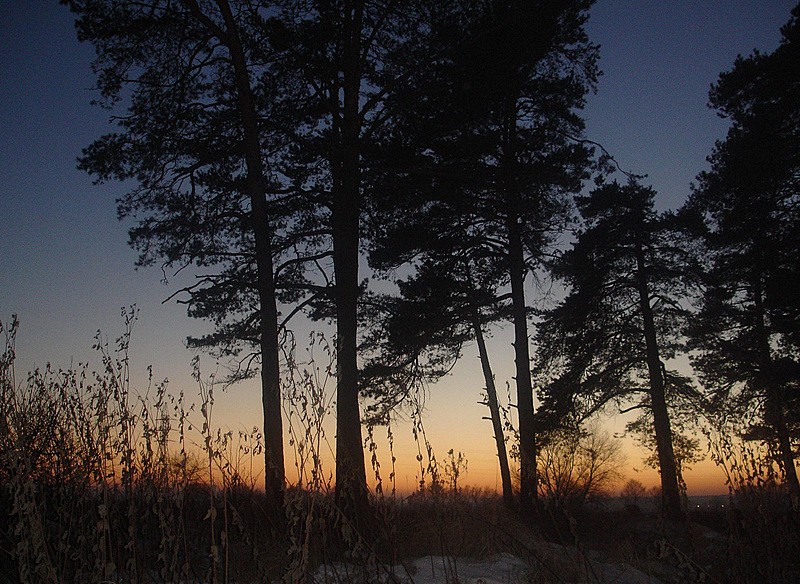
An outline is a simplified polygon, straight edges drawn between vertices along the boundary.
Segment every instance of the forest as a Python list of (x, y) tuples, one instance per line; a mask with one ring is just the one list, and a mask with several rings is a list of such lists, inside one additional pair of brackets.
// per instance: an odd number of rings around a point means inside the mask
[[(513, 558), (521, 564), (495, 582), (784, 582), (800, 580), (800, 292), (800, 4), (791, 11), (775, 51), (741, 56), (710, 82), (709, 106), (730, 124), (681, 207), (667, 210), (642, 169), (628, 169), (586, 131), (581, 109), (598, 86), (600, 49), (585, 30), (593, 0), (59, 0), (74, 15), (77, 37), (94, 48), (97, 106), (108, 110), (113, 130), (84, 147), (77, 165), (98, 183), (122, 182), (128, 192), (116, 202), (140, 266), (195, 274), (193, 283), (170, 291), (170, 299), (214, 330), (188, 340), (189, 346), (236, 365), (217, 378), (195, 370), (199, 402), (151, 378), (147, 388), (132, 388), (128, 350), (137, 310), (123, 309), (124, 332), (116, 342), (96, 337), (101, 369), (45, 367), (19, 378), (14, 366), (17, 319), (0, 324), (4, 343), (0, 358), (0, 580), (12, 582), (478, 582), (464, 571), (464, 559)], [(478, 352), (501, 481), (500, 493), (464, 488), (459, 482), (467, 463), (460, 452), (432, 454), (421, 419), (425, 398), (468, 351)], [(636, 414), (625, 430), (650, 452), (661, 485), (651, 493), (629, 480), (616, 507), (608, 502), (617, 482), (614, 449), (596, 427), (609, 410)], [(393, 469), (380, 468), (373, 434), (401, 417), (410, 418), (419, 448), (419, 488), (410, 497), (397, 496)], [(237, 435), (214, 426), (214, 388), (256, 378), (261, 390), (263, 426)], [(683, 471), (707, 454), (724, 472), (729, 493), (721, 507), (706, 511), (689, 507)], [(311, 336), (315, 360), (302, 361), (296, 322), (332, 331)], [(505, 353), (491, 352), (486, 340), (500, 326), (508, 326), (514, 341)], [(514, 373), (505, 402), (492, 364), (513, 361)], [(436, 556), (442, 580), (425, 580), (418, 558)], [(333, 469), (323, 468), (323, 450), (332, 441)], [(326, 416), (333, 417), (335, 436), (325, 434)]]

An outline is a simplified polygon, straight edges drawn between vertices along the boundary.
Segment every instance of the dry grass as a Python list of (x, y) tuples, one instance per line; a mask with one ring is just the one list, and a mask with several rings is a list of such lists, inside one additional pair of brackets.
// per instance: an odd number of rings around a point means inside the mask
[(579, 510), (551, 506), (536, 525), (525, 524), (494, 494), (458, 486), (459, 458), (451, 453), (440, 470), (427, 442), (421, 447), (429, 460), (420, 492), (405, 498), (379, 494), (372, 499), (376, 517), (374, 532), (365, 538), (350, 528), (335, 503), (329, 479), (321, 467), (319, 448), (325, 443), (323, 418), (329, 409), (325, 389), (328, 379), (311, 377), (296, 367), (294, 381), (286, 381), (296, 405), (289, 413), (295, 454), (305, 481), (287, 490), (288, 533), (278, 537), (266, 528), (265, 500), (253, 471), (253, 458), (261, 455), (260, 433), (234, 434), (214, 427), (214, 381), (197, 374), (198, 406), (189, 405), (183, 395), (171, 396), (164, 385), (151, 381), (142, 393), (131, 389), (127, 351), (133, 314), (126, 312), (126, 332), (114, 346), (97, 339), (103, 367), (99, 373), (87, 369), (36, 371), (19, 383), (13, 367), (15, 323), (1, 332), (7, 337), (0, 364), (0, 582), (155, 582), (300, 582), (327, 565), (326, 581), (388, 581), (387, 566), (408, 565), (413, 557), (442, 556), (449, 582), (456, 582), (462, 558), (488, 559), (507, 552), (528, 563), (530, 582), (614, 582), (622, 568), (632, 567), (666, 582), (780, 582), (800, 580), (800, 528), (797, 511), (774, 481), (741, 481), (731, 495), (730, 511), (713, 511), (682, 526), (660, 524), (656, 515), (586, 507)]

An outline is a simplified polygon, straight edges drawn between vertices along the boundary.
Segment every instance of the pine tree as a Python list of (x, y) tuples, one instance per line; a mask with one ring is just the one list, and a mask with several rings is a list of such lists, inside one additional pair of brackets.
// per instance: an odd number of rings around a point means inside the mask
[(388, 309), (372, 315), (374, 341), (367, 346), (373, 357), (364, 372), (362, 381), (379, 403), (391, 395), (391, 404), (397, 404), (415, 384), (435, 382), (451, 370), (463, 353), (464, 345), (474, 341), (477, 345), (486, 391), (486, 405), (489, 409), (498, 457), (504, 502), (509, 509), (514, 507), (513, 488), (499, 403), (485, 338), (485, 328), (493, 323), (508, 318), (508, 294), (502, 294), (497, 290), (503, 274), (497, 272), (497, 263), (491, 259), (492, 251), (474, 230), (460, 224), (461, 214), (439, 202), (420, 213), (404, 215), (400, 224), (387, 229), (398, 241), (374, 241), (370, 264), (386, 271), (403, 254), (398, 252), (411, 247), (422, 251), (421, 259), (416, 262), (413, 276), (397, 281), (401, 296), (391, 299)]
[(480, 245), (490, 248), (500, 287), (507, 285), (515, 334), (514, 344), (521, 461), (521, 506), (528, 517), (536, 506), (536, 437), (528, 326), (530, 311), (526, 297), (526, 280), (540, 264), (567, 221), (568, 196), (579, 191), (588, 172), (590, 153), (581, 140), (583, 122), (577, 113), (596, 78), (596, 47), (589, 43), (583, 28), (591, 2), (487, 2), (461, 4), (431, 26), (431, 45), (446, 47), (426, 71), (413, 79), (397, 97), (407, 104), (394, 125), (384, 134), (385, 166), (393, 168), (394, 192), (408, 190), (418, 197), (406, 206), (423, 208), (432, 201), (441, 201), (460, 217), (453, 221), (465, 226), (463, 246)]
[(296, 75), (304, 92), (297, 104), (303, 123), (296, 128), (297, 147), (284, 170), (297, 187), (310, 191), (316, 213), (329, 233), (333, 276), (329, 308), (317, 314), (333, 318), (336, 328), (337, 397), (336, 500), (352, 527), (365, 535), (371, 528), (362, 436), (359, 394), (359, 306), (364, 288), (358, 274), (364, 218), (373, 196), (384, 196), (370, 191), (369, 153), (380, 130), (393, 121), (392, 101), (396, 92), (429, 64), (433, 58), (426, 43), (428, 2), (366, 2), (358, 0), (304, 2), (288, 0), (279, 3), (270, 25), (285, 47), (281, 68), (288, 75)]
[(583, 221), (573, 246), (555, 262), (554, 271), (568, 286), (568, 293), (562, 302), (544, 314), (537, 338), (541, 365), (551, 376), (542, 413), (558, 419), (568, 415), (583, 419), (610, 402), (629, 403), (651, 415), (661, 479), (664, 515), (672, 520), (682, 517), (679, 483), (680, 479), (673, 446), (674, 439), (670, 416), (670, 402), (681, 397), (695, 398), (692, 387), (678, 374), (667, 371), (664, 362), (681, 349), (681, 328), (687, 315), (683, 305), (691, 281), (683, 275), (695, 272), (692, 250), (683, 233), (689, 226), (686, 216), (654, 212), (654, 191), (632, 180), (626, 185), (613, 182), (597, 187), (587, 196), (578, 197), (577, 202)]
[(800, 358), (800, 296), (796, 282), (800, 281), (800, 209), (798, 205), (800, 155), (800, 5), (782, 30), (782, 41), (774, 53), (739, 57), (731, 70), (722, 74), (710, 92), (710, 104), (732, 124), (725, 139), (717, 143), (709, 160), (712, 169), (700, 174), (689, 204), (706, 215), (709, 229), (706, 240), (710, 253), (710, 267), (698, 317), (690, 331), (693, 347), (699, 352), (694, 362), (717, 407), (755, 413), (763, 422), (762, 428), (752, 427), (748, 433), (775, 445), (790, 493), (800, 500), (794, 443), (800, 433)]
[[(195, 346), (215, 348), (228, 356), (250, 349), (261, 363), (268, 514), (279, 530), (283, 522), (284, 462), (278, 338), (279, 325), (278, 288), (299, 275), (297, 259), (290, 256), (297, 249), (299, 235), (282, 232), (290, 216), (297, 225), (302, 224), (302, 207), (268, 171), (263, 151), (284, 148), (287, 137), (275, 128), (274, 87), (255, 79), (269, 77), (274, 51), (259, 12), (239, 3), (153, 0), (142, 2), (72, 0), (66, 3), (75, 14), (79, 40), (92, 42), (96, 51), (95, 67), (101, 104), (115, 111), (116, 132), (103, 136), (85, 149), (79, 165), (102, 182), (113, 179), (132, 182), (131, 191), (118, 202), (119, 218), (136, 220), (130, 231), (130, 244), (140, 252), (139, 265), (161, 265), (162, 269), (179, 271), (192, 265), (203, 271), (195, 284), (178, 292), (190, 315), (214, 321), (216, 332), (190, 342)], [(289, 291), (287, 300), (297, 300), (297, 295)]]

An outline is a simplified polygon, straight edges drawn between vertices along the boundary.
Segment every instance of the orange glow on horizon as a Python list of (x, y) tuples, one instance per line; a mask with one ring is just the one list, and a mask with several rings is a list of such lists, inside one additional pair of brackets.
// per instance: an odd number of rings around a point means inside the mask
[[(457, 460), (458, 454), (463, 454), (466, 464), (458, 469), (457, 486), (497, 493), (501, 492), (501, 480), (494, 443), (487, 424), (486, 432), (472, 434), (469, 440), (459, 440), (461, 448), (457, 447), (455, 438), (464, 438), (459, 435), (451, 435), (451, 441), (429, 430), (428, 435), (440, 481), (445, 488), (452, 487), (454, 477), (451, 462)], [(408, 436), (393, 426), (394, 444), (391, 453), (384, 428), (376, 428), (374, 434), (378, 467), (373, 466), (371, 453), (365, 447), (365, 463), (368, 487), (375, 493), (377, 484), (376, 469), (380, 475), (383, 493), (388, 495), (394, 489), (399, 496), (406, 496), (419, 490), (421, 475), (427, 487), (431, 481), (429, 461), (424, 444), (418, 449), (409, 430)], [(728, 494), (724, 473), (712, 460), (705, 459), (683, 472), (689, 496)], [(649, 490), (660, 485), (659, 472), (643, 464), (644, 451), (630, 444), (624, 450), (625, 461), (620, 470), (621, 479), (611, 490), (615, 496), (630, 478), (640, 482)], [(308, 488), (311, 475), (310, 459), (305, 465), (298, 459), (296, 450), (287, 442), (285, 446), (285, 463), (287, 484)], [(263, 490), (264, 465), (263, 454), (241, 456), (238, 462), (238, 470), (245, 482)], [(320, 453), (318, 470), (325, 488), (333, 488), (335, 481), (335, 463), (331, 443), (329, 451)], [(196, 440), (188, 451), (207, 469), (207, 457)], [(215, 482), (221, 481), (219, 465), (215, 463)], [(202, 475), (207, 481), (208, 471), (204, 470)], [(237, 451), (234, 443), (230, 453)], [(422, 462), (416, 459), (421, 452)], [(396, 459), (392, 467), (392, 455)], [(452, 458), (448, 453), (453, 448)]]

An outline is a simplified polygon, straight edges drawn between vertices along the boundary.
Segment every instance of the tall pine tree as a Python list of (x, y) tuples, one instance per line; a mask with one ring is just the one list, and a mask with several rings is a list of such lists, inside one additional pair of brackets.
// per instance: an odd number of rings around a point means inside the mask
[(283, 172), (292, 178), (296, 187), (309, 192), (315, 202), (316, 212), (330, 234), (333, 280), (330, 292), (331, 302), (327, 315), (334, 319), (336, 328), (337, 399), (336, 500), (355, 530), (370, 530), (359, 395), (359, 303), (363, 289), (359, 274), (363, 221), (371, 196), (385, 196), (369, 191), (369, 153), (379, 131), (393, 120), (392, 100), (397, 90), (422, 71), (433, 58), (426, 43), (428, 6), (425, 2), (408, 2), (349, 0), (338, 2), (327, 0), (284, 0), (276, 3), (277, 9), (269, 24), (285, 48), (282, 71), (301, 80), (305, 93), (299, 105), (303, 123), (296, 128), (297, 149)]
[(652, 422), (662, 486), (663, 510), (666, 517), (678, 520), (682, 514), (678, 471), (673, 444), (674, 440), (669, 408), (671, 400), (694, 396), (690, 385), (678, 374), (667, 371), (663, 361), (674, 356), (681, 347), (681, 331), (686, 315), (683, 303), (688, 293), (684, 272), (694, 261), (682, 233), (682, 217), (669, 213), (656, 213), (653, 208), (655, 191), (632, 181), (623, 186), (615, 181), (596, 188), (587, 196), (578, 197), (577, 202), (583, 221), (574, 244), (554, 265), (554, 271), (568, 286), (567, 296), (554, 308), (544, 314), (537, 338), (542, 366), (553, 378), (547, 388), (543, 413), (558, 418), (569, 414), (582, 419), (612, 401), (644, 409)]
[(730, 71), (722, 74), (710, 92), (710, 104), (732, 124), (725, 139), (717, 143), (709, 161), (712, 169), (701, 174), (689, 204), (705, 214), (709, 229), (706, 239), (710, 254), (710, 268), (697, 320), (689, 331), (697, 354), (694, 364), (718, 407), (740, 412), (755, 412), (761, 423), (747, 432), (774, 445), (789, 489), (794, 498), (800, 501), (800, 488), (796, 467), (796, 445), (800, 430), (800, 297), (797, 284), (800, 275), (800, 115), (800, 6), (794, 8), (790, 21), (783, 28), (780, 46), (772, 53), (739, 57)]
[[(278, 527), (283, 523), (284, 462), (278, 338), (279, 322), (278, 287), (299, 275), (298, 262), (293, 255), (298, 246), (298, 234), (287, 236), (282, 230), (290, 221), (302, 225), (302, 208), (269, 170), (264, 153), (285, 148), (286, 134), (278, 129), (270, 67), (275, 55), (261, 12), (270, 5), (217, 0), (213, 2), (154, 0), (133, 3), (121, 0), (64, 0), (75, 15), (79, 40), (92, 42), (97, 56), (94, 63), (102, 104), (115, 111), (116, 131), (95, 141), (83, 154), (79, 165), (102, 181), (113, 179), (131, 181), (132, 189), (118, 204), (120, 218), (136, 220), (130, 231), (130, 244), (140, 252), (139, 264), (179, 270), (192, 265), (204, 271), (195, 284), (181, 291), (190, 315), (213, 320), (216, 332), (191, 342), (200, 347), (215, 347), (229, 356), (249, 348), (260, 361), (263, 409), (268, 513)], [(288, 292), (287, 300), (298, 300), (296, 292)]]
[(491, 1), (460, 4), (431, 27), (431, 45), (455, 48), (445, 51), (397, 97), (408, 101), (402, 114), (386, 135), (387, 166), (405, 164), (408, 170), (398, 173), (424, 209), (426, 201), (439, 200), (461, 216), (456, 222), (466, 227), (463, 246), (478, 244), (490, 250), (499, 285), (508, 287), (513, 325), (521, 463), (520, 497), (523, 509), (530, 516), (537, 496), (536, 471), (536, 440), (528, 321), (530, 314), (525, 284), (566, 222), (568, 196), (579, 191), (587, 174), (590, 152), (579, 142), (584, 125), (578, 113), (586, 93), (594, 85), (596, 74), (596, 47), (590, 44), (583, 29), (591, 1), (566, 2)]

